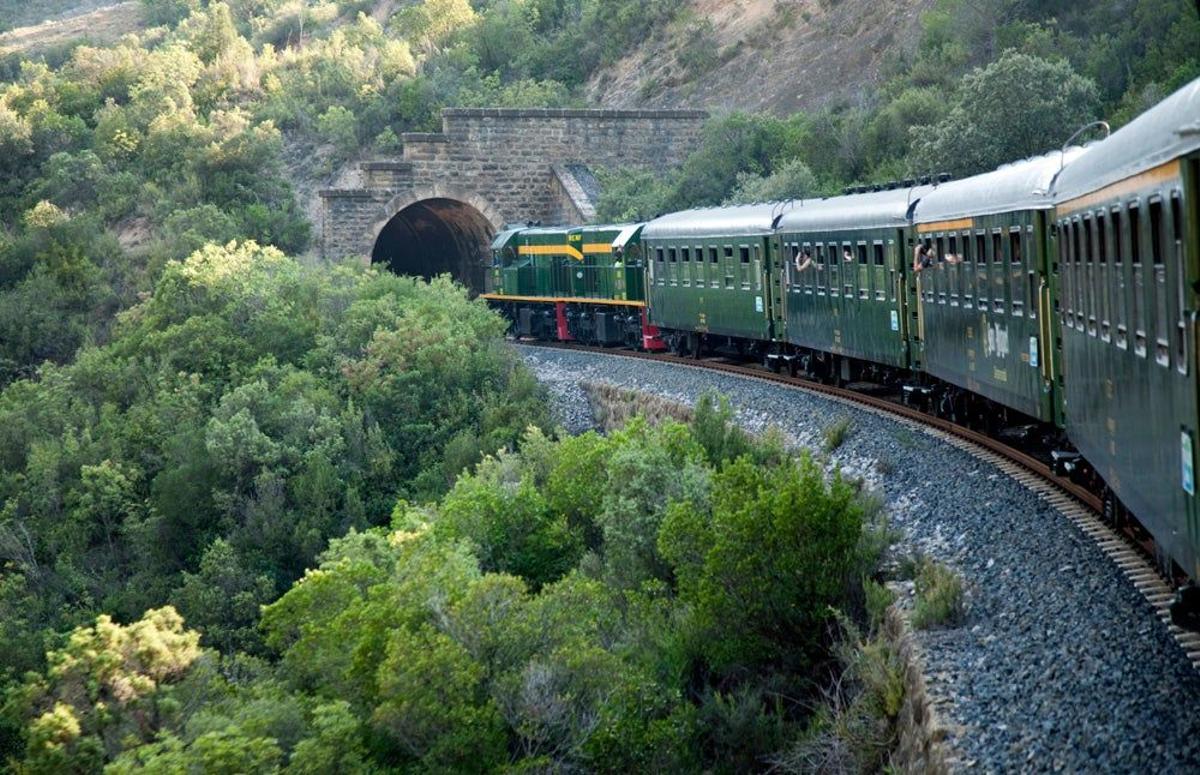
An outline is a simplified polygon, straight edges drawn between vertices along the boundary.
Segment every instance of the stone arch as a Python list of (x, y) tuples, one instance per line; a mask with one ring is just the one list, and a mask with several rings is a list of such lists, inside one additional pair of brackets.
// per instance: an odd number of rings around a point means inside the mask
[(443, 273), (449, 273), (473, 291), (480, 292), (484, 289), (486, 267), (490, 264), (489, 246), (492, 238), (505, 224), (496, 207), (475, 193), (444, 186), (428, 186), (407, 191), (389, 201), (382, 209), (383, 215), (373, 224), (371, 262), (387, 264), (393, 272), (429, 278)]

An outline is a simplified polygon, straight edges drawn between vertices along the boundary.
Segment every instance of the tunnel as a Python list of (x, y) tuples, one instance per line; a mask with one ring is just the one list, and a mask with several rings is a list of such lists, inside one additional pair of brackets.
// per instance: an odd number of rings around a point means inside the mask
[(376, 240), (372, 253), (372, 262), (385, 265), (396, 274), (419, 276), (427, 279), (447, 272), (476, 293), (484, 291), (486, 269), (490, 262), (489, 247), (495, 230), (486, 216), (471, 205), (450, 198), (428, 198), (404, 207), (384, 226)]

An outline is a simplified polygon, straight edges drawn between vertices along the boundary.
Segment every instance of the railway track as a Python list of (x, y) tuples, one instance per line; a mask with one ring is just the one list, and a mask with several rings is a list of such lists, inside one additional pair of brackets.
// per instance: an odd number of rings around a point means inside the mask
[(1151, 606), (1196, 670), (1200, 672), (1200, 633), (1186, 630), (1173, 623), (1169, 607), (1175, 595), (1170, 581), (1160, 574), (1150, 556), (1150, 549), (1126, 533), (1115, 529), (1102, 520), (1102, 499), (1080, 485), (1057, 474), (1043, 461), (989, 436), (892, 400), (848, 389), (772, 372), (764, 368), (719, 358), (697, 359), (664, 354), (588, 346), (570, 343), (521, 340), (521, 344), (551, 349), (601, 353), (606, 355), (668, 363), (687, 368), (724, 373), (821, 395), (832, 400), (902, 423), (951, 445), (977, 459), (990, 464), (1048, 503), (1081, 531), (1116, 565)]

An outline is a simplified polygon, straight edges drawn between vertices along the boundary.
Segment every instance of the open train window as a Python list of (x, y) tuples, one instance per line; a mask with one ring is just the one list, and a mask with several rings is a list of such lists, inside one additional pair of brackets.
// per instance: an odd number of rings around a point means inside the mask
[(868, 253), (866, 243), (858, 243), (857, 248), (857, 259), (859, 264), (868, 264)]
[(1134, 332), (1134, 350), (1137, 355), (1145, 357), (1147, 353), (1144, 294), (1145, 280), (1143, 270), (1141, 238), (1142, 234), (1139, 202), (1130, 202), (1128, 208), (1130, 240), (1130, 254), (1132, 266), (1132, 287), (1130, 292), (1132, 321)]
[(884, 245), (880, 242), (873, 243), (873, 248), (874, 266), (885, 266), (885, 260)]
[(1172, 301), (1167, 290), (1164, 246), (1167, 241), (1164, 234), (1165, 224), (1162, 197), (1156, 197), (1149, 202), (1149, 206), (1156, 320), (1156, 361), (1159, 365), (1168, 366), (1170, 361), (1168, 304)]
[(1011, 231), (1009, 236), (1010, 246), (1010, 259), (1012, 263), (1017, 264), (1022, 263), (1022, 236), (1019, 226)]
[(1096, 214), (1096, 254), (1098, 263), (1108, 263), (1107, 215), (1102, 211)]
[(677, 252), (676, 248), (669, 248), (668, 253), (669, 263), (676, 263), (678, 259)]
[(655, 250), (655, 255), (657, 263), (664, 263), (664, 249), (658, 246)]
[(975, 260), (980, 264), (986, 264), (986, 237), (981, 231), (975, 235)]
[(1001, 231), (998, 229), (992, 233), (992, 259), (993, 263), (1000, 263), (1004, 261), (1003, 241)]
[(1102, 299), (1103, 289), (1102, 285), (1098, 280), (1098, 270), (1095, 266), (1096, 256), (1094, 237), (1094, 225), (1092, 217), (1088, 214), (1083, 216), (1080, 226), (1084, 245), (1083, 250), (1086, 267), (1084, 278), (1084, 291), (1087, 310), (1087, 333), (1094, 338), (1100, 334), (1099, 322), (1102, 317)]
[(719, 263), (719, 252), (717, 247), (709, 247), (708, 252), (709, 262), (714, 264)]
[(740, 246), (739, 251), (740, 263), (745, 264), (749, 264), (750, 260), (750, 251), (749, 247), (745, 246)]
[(1175, 345), (1175, 362), (1177, 370), (1182, 374), (1187, 374), (1186, 347), (1187, 328), (1184, 313), (1186, 306), (1185, 286), (1186, 276), (1184, 257), (1184, 240), (1182, 216), (1182, 205), (1180, 193), (1176, 190), (1171, 197), (1172, 253), (1175, 276), (1174, 316), (1176, 320)]
[(1123, 228), (1123, 214), (1120, 207), (1114, 207), (1108, 212), (1112, 230), (1108, 253), (1112, 259), (1112, 280), (1113, 306), (1112, 313), (1115, 325), (1114, 342), (1119, 349), (1128, 349), (1128, 336), (1127, 313), (1128, 308), (1126, 276), (1124, 271)]

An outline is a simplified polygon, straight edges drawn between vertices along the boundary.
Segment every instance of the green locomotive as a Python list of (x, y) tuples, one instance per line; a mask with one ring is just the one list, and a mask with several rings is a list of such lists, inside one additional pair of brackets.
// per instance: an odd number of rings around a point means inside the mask
[(571, 228), (521, 228), (504, 231), (492, 241), (492, 291), (482, 296), (509, 318), (517, 335), (544, 340), (575, 341), (591, 344), (636, 346), (649, 350), (665, 349), (656, 329), (647, 324), (645, 290), (646, 270), (642, 244), (642, 223)]

